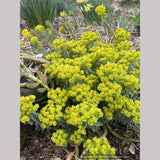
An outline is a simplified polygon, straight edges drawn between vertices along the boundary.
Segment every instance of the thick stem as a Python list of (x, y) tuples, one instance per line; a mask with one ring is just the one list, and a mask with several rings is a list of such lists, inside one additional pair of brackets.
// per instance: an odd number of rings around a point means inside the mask
[(50, 61), (48, 61), (42, 58), (37, 58), (33, 56), (26, 53), (20, 53), (20, 58), (27, 60), (31, 60), (37, 62), (45, 64), (50, 64)]
[(108, 123), (106, 123), (106, 125), (108, 129), (112, 134), (113, 135), (119, 139), (122, 140), (134, 142), (140, 142), (140, 140), (138, 139), (130, 138), (126, 138), (122, 137), (118, 134), (112, 130), (112, 129)]
[(98, 35), (100, 39), (100, 41), (104, 42), (103, 41), (103, 39), (100, 33), (99, 32), (98, 28), (97, 30), (97, 25), (95, 25), (96, 32)]
[(40, 84), (45, 88), (48, 90), (46, 91), (50, 91), (50, 88), (40, 80), (37, 78), (33, 76), (26, 73), (22, 73), (23, 75), (24, 76), (29, 78), (33, 80), (34, 81), (38, 82)]
[(75, 160), (78, 160), (79, 154), (79, 147), (76, 143), (75, 148)]

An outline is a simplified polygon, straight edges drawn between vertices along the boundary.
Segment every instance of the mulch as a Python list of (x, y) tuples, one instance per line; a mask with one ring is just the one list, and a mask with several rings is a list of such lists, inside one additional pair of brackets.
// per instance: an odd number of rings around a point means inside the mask
[[(74, 146), (70, 145), (69, 145), (66, 147), (61, 147), (57, 146), (52, 142), (51, 138), (52, 134), (50, 132), (50, 134), (46, 132), (40, 132), (32, 130), (32, 132), (29, 132), (23, 145), (22, 149), (20, 150), (20, 154), (21, 160), (66, 160), (68, 154), (74, 151)], [(122, 159), (123, 160), (140, 160), (140, 143), (132, 142), (126, 142), (119, 139), (114, 136), (108, 131), (107, 136), (108, 142), (109, 140), (110, 145), (116, 149), (116, 156)], [(131, 136), (135, 137), (136, 135), (131, 134), (131, 132), (126, 130), (123, 126), (123, 128), (118, 127), (120, 128), (115, 128), (114, 131), (115, 131), (122, 136), (127, 138), (127, 137)], [(83, 150), (80, 150), (80, 154), (82, 151)], [(71, 159), (74, 160), (74, 158)]]

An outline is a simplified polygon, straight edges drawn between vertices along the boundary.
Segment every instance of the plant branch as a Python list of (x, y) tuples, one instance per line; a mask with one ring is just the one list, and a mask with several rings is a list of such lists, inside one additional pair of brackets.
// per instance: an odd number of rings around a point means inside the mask
[(37, 78), (27, 73), (22, 73), (23, 75), (24, 76), (29, 78), (33, 80), (34, 81), (38, 82), (40, 84), (45, 88), (48, 90), (46, 91), (50, 91), (50, 88), (40, 80)]
[(48, 61), (42, 58), (37, 58), (33, 56), (26, 53), (20, 53), (20, 58), (28, 60), (30, 60), (41, 63), (46, 64), (50, 64), (50, 61)]
[(139, 139), (129, 138), (125, 138), (121, 136), (114, 131), (113, 131), (111, 127), (107, 122), (106, 125), (108, 129), (112, 134), (113, 135), (119, 139), (122, 140), (134, 142), (140, 142), (140, 140)]
[(76, 143), (75, 148), (75, 160), (78, 160), (79, 154), (79, 147)]

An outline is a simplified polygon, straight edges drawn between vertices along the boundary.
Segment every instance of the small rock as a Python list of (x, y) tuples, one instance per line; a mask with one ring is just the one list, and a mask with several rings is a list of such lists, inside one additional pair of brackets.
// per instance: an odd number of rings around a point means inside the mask
[(135, 153), (135, 148), (133, 144), (131, 144), (129, 148), (129, 152), (134, 155)]

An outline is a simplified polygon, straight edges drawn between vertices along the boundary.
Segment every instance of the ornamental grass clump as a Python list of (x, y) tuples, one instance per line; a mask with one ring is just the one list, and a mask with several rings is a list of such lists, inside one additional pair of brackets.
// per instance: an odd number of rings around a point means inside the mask
[(68, 9), (68, 7), (64, 0), (60, 0), (21, 0), (20, 3), (20, 15), (23, 20), (27, 23), (28, 27), (33, 28), (38, 25), (42, 25), (46, 27), (46, 21), (49, 21), (51, 24), (53, 21), (53, 20), (55, 17), (60, 15), (60, 12), (69, 10)]
[[(107, 135), (106, 128), (111, 121), (115, 119), (115, 115), (121, 115), (117, 121), (126, 121), (130, 119), (132, 123), (139, 124), (140, 122), (140, 101), (136, 95), (140, 88), (139, 75), (139, 70), (140, 52), (138, 51), (129, 49), (131, 45), (126, 39), (130, 37), (130, 33), (121, 28), (117, 30), (116, 29), (114, 43), (105, 44), (99, 40), (99, 36), (94, 32), (85, 32), (78, 41), (74, 40), (67, 41), (64, 39), (55, 39), (53, 42), (53, 53), (46, 56), (46, 58), (51, 63), (47, 66), (46, 71), (49, 77), (52, 81), (54, 87), (49, 90), (47, 95), (48, 99), (47, 104), (43, 106), (37, 111), (39, 120), (41, 123), (43, 128), (46, 129), (53, 126), (58, 130), (53, 133), (51, 140), (58, 146), (66, 146), (69, 144), (75, 144), (75, 158), (84, 156), (89, 154), (94, 155), (96, 154), (108, 156), (115, 156), (115, 149), (110, 146), (106, 136)], [(79, 145), (83, 146), (83, 152), (79, 154)]]

